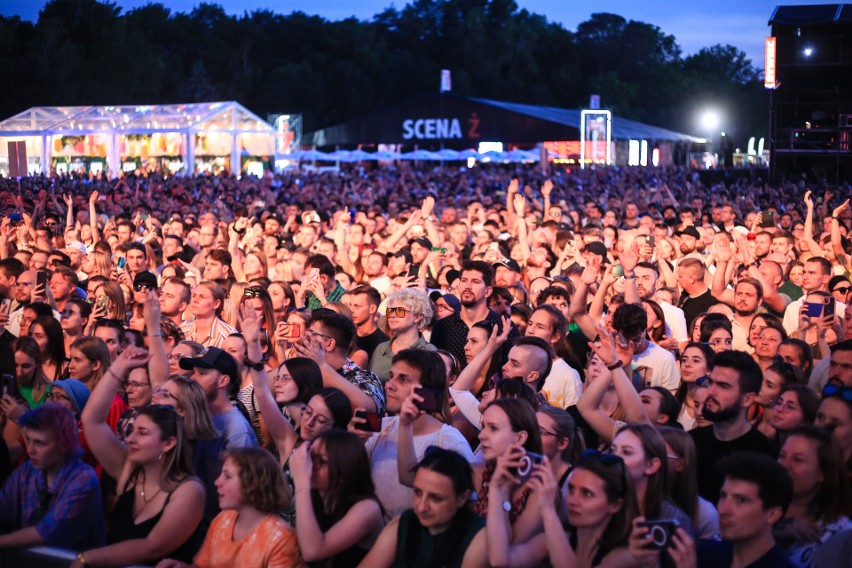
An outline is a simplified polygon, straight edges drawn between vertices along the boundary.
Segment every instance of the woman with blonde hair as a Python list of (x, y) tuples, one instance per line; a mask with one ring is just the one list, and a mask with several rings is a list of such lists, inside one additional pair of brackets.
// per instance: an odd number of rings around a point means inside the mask
[(195, 341), (207, 347), (213, 346), (220, 347), (223, 341), (230, 335), (236, 332), (236, 329), (224, 321), (221, 317), (225, 302), (225, 293), (221, 286), (211, 281), (203, 281), (193, 288), (189, 310), (194, 317), (194, 321), (184, 323), (180, 326), (187, 340)]
[(108, 253), (96, 250), (93, 250), (83, 257), (81, 269), (90, 279), (94, 276), (102, 276), (106, 278), (110, 278), (114, 269), (111, 257)]
[(391, 339), (377, 346), (370, 360), (370, 371), (380, 378), (383, 382), (387, 382), (390, 376), (393, 356), (405, 349), (422, 349), (435, 352), (436, 348), (423, 337), (422, 330), (428, 326), (433, 316), (432, 302), (426, 293), (420, 290), (411, 288), (403, 288), (390, 294), (387, 299), (386, 321), (390, 331)]

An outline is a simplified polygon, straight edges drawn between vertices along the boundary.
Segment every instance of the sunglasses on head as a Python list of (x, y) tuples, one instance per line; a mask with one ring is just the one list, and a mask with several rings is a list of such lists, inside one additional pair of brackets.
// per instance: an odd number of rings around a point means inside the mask
[(263, 290), (259, 288), (246, 288), (243, 293), (244, 297), (261, 297)]
[(822, 394), (822, 398), (838, 398), (846, 402), (852, 402), (852, 387), (836, 385), (831, 384), (824, 387)]

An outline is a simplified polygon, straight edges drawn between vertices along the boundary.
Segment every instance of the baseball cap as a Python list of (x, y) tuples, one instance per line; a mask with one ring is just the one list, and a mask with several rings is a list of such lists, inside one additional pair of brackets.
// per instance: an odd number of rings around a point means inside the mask
[(701, 235), (693, 225), (688, 225), (683, 229), (677, 232), (675, 236), (682, 236), (684, 235), (693, 237), (697, 239), (701, 239)]
[(508, 258), (503, 258), (492, 265), (495, 269), (499, 266), (503, 266), (516, 273), (522, 273), (519, 264), (514, 259)]
[(421, 236), (412, 239), (409, 241), (409, 245), (416, 243), (430, 251), (433, 247), (433, 246), (430, 240), (425, 236)]
[(607, 261), (607, 257), (608, 251), (606, 245), (603, 243), (598, 241), (594, 241), (586, 244), (585, 250), (590, 253), (595, 254), (602, 257), (605, 264)]
[(232, 355), (216, 347), (208, 347), (200, 356), (194, 357), (185, 357), (180, 359), (179, 364), (182, 369), (187, 370), (192, 370), (196, 368), (214, 369), (227, 376), (231, 379), (232, 383), (239, 380), (237, 364)]

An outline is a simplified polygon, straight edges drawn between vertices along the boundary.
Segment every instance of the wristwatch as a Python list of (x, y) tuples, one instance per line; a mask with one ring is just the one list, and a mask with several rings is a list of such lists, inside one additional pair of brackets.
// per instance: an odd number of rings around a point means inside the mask
[(616, 362), (612, 364), (607, 366), (607, 369), (611, 371), (622, 367), (623, 365), (624, 364), (620, 361), (616, 361)]
[(512, 503), (508, 500), (504, 500), (502, 503), (502, 507), (504, 511), (508, 513), (511, 512), (512, 508)]

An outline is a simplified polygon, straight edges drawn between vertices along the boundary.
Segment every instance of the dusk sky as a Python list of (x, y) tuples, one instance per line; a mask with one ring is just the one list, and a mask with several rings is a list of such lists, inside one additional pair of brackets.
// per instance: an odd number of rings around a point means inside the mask
[[(660, 27), (666, 33), (674, 36), (686, 56), (716, 43), (735, 45), (745, 52), (756, 67), (763, 68), (763, 41), (770, 31), (767, 22), (776, 5), (827, 4), (826, 0), (785, 0), (775, 1), (749, 0), (708, 0), (687, 2), (638, 0), (517, 0), (518, 4), (531, 12), (543, 15), (573, 31), (579, 23), (588, 19), (592, 13), (603, 12), (615, 13), (629, 19), (650, 23)], [(402, 1), (378, 0), (210, 0), (210, 3), (222, 5), (229, 14), (237, 14), (262, 8), (284, 14), (299, 11), (337, 21), (352, 16), (368, 20), (388, 6), (404, 7)], [(36, 20), (40, 9), (46, 3), (42, 0), (0, 0), (0, 15), (17, 15), (26, 20)], [(200, 2), (196, 0), (169, 0), (161, 2), (176, 12), (188, 12)], [(116, 3), (126, 10), (147, 4), (149, 0), (123, 0)]]

